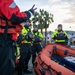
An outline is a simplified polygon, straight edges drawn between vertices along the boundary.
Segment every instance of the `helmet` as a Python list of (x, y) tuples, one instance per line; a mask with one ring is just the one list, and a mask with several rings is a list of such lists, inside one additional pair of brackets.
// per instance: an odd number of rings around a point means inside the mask
[(38, 28), (38, 25), (33, 25), (33, 28)]
[(58, 27), (62, 27), (62, 24), (59, 24)]

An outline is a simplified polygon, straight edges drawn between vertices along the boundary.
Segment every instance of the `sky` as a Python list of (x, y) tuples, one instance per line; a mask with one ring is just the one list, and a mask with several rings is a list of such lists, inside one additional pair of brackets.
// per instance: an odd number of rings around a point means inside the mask
[(39, 11), (39, 9), (43, 9), (49, 12), (50, 14), (51, 12), (54, 16), (53, 19), (54, 17), (54, 22), (50, 24), (49, 28), (47, 29), (50, 30), (54, 31), (57, 27), (58, 24), (62, 24), (63, 25), (63, 29), (66, 30), (75, 30), (75, 0), (14, 0), (17, 5), (19, 6), (20, 10), (20, 11), (24, 11), (29, 10), (35, 3), (35, 7), (37, 7), (37, 10), (35, 11)]

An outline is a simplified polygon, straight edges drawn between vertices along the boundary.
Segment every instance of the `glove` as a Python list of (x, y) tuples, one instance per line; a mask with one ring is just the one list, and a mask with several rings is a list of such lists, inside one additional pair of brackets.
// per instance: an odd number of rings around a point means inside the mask
[(34, 39), (34, 43), (41, 42), (41, 40), (39, 36), (35, 36)]
[(31, 9), (28, 11), (34, 15), (35, 14), (35, 10), (38, 9), (33, 7), (36, 5), (33, 5)]
[(33, 35), (30, 31), (28, 34), (29, 38), (33, 38)]
[(18, 43), (16, 44), (20, 44), (22, 42), (23, 36), (22, 34), (19, 34), (18, 38), (16, 42)]
[(27, 41), (32, 41), (33, 37), (33, 36), (31, 32), (27, 32), (29, 33), (25, 36), (25, 38)]
[(54, 39), (53, 37), (54, 40), (57, 39), (57, 35), (54, 35)]

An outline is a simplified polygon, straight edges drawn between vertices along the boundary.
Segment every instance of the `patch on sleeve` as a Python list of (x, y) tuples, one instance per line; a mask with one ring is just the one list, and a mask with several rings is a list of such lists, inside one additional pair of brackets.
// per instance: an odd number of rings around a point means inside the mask
[(10, 4), (12, 5), (8, 6), (11, 8), (15, 8), (16, 7), (16, 3), (14, 2)]

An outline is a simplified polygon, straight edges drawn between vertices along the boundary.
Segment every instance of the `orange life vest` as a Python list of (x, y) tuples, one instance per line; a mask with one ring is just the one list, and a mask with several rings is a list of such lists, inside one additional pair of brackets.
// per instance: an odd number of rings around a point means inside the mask
[[(22, 26), (20, 25), (15, 25), (13, 24), (9, 21), (7, 21), (8, 25), (7, 33), (9, 34), (16, 33), (20, 33), (22, 29)], [(4, 33), (4, 31), (6, 27), (6, 20), (0, 19), (0, 33)]]
[[(10, 20), (13, 14), (18, 17), (20, 18), (24, 18), (27, 17), (27, 16), (25, 12), (20, 12), (20, 10), (14, 1), (15, 0), (0, 0), (0, 17), (5, 18), (7, 19), (8, 23), (8, 28), (7, 33), (9, 34), (13, 33), (17, 33), (21, 31), (22, 30), (22, 26), (19, 24), (17, 25), (10, 22)], [(4, 33), (4, 30), (6, 26), (6, 20), (4, 19), (0, 19), (0, 33)]]

